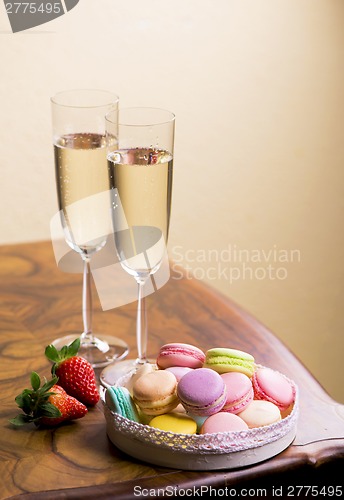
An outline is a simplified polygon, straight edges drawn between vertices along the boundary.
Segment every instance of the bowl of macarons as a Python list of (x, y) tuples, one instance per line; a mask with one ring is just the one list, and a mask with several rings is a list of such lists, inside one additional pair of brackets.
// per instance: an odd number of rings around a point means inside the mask
[(298, 388), (293, 381), (280, 372), (258, 364), (252, 355), (240, 350), (224, 347), (217, 347), (204, 351), (198, 347), (183, 343), (168, 343), (161, 347), (155, 363), (146, 363), (117, 381), (115, 385), (106, 387), (103, 392), (103, 402), (108, 437), (116, 447), (133, 457), (156, 465), (187, 470), (215, 470), (236, 468), (254, 464), (273, 457), (288, 447), (295, 438), (298, 414)]

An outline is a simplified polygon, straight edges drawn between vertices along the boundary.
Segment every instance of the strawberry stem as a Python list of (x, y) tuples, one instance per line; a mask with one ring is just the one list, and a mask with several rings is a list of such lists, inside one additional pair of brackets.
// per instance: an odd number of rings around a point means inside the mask
[(51, 344), (47, 346), (45, 350), (45, 354), (48, 359), (54, 363), (52, 367), (52, 374), (54, 375), (57, 368), (62, 362), (76, 355), (80, 347), (80, 338), (76, 338), (71, 344), (63, 346), (59, 352), (55, 346)]
[(46, 378), (44, 383), (41, 388), (41, 380), (39, 376), (36, 372), (32, 372), (30, 379), (32, 389), (25, 388), (21, 393), (16, 396), (15, 400), (18, 406), (24, 413), (18, 415), (9, 421), (14, 425), (19, 426), (32, 422), (38, 425), (41, 417), (51, 417), (55, 418), (61, 416), (61, 412), (58, 408), (48, 401), (49, 397), (55, 393), (49, 390), (58, 382), (58, 377), (54, 376), (51, 380), (47, 381)]

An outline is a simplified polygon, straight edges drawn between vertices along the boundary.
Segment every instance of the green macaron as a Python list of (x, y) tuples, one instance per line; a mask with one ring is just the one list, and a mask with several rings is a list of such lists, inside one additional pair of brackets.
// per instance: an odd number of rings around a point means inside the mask
[(140, 421), (137, 409), (135, 404), (127, 388), (119, 386), (115, 386), (107, 388), (105, 396), (105, 400), (109, 408), (116, 413), (133, 421), (138, 422)]
[(255, 362), (253, 356), (240, 350), (225, 348), (211, 348), (206, 353), (206, 359), (203, 367), (210, 368), (220, 373), (235, 372), (239, 372), (251, 377), (255, 370)]

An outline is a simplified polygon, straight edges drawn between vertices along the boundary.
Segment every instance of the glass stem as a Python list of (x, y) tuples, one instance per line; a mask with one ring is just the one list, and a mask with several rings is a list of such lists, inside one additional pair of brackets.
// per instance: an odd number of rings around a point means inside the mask
[(93, 339), (92, 328), (92, 299), (91, 280), (90, 257), (86, 256), (82, 256), (83, 260), (83, 279), (82, 302), (82, 313), (84, 330), (83, 331), (82, 337), (85, 341), (86, 339), (91, 340)]
[(147, 278), (137, 279), (138, 287), (138, 295), (137, 318), (137, 324), (136, 328), (137, 342), (138, 357), (135, 363), (142, 364), (147, 363), (147, 324), (146, 303), (146, 299), (144, 293), (144, 286), (146, 282)]

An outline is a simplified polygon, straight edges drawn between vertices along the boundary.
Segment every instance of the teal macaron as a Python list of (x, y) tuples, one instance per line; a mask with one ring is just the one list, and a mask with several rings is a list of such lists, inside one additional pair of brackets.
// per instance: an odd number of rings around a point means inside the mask
[(137, 409), (135, 404), (132, 398), (130, 393), (127, 388), (119, 386), (113, 386), (106, 389), (105, 400), (108, 407), (113, 411), (118, 414), (131, 420), (136, 422), (140, 422)]
[(255, 361), (253, 356), (245, 352), (239, 350), (227, 348), (211, 348), (206, 353), (206, 359), (203, 366), (214, 370), (220, 374), (230, 372), (240, 372), (251, 378), (255, 370)]

